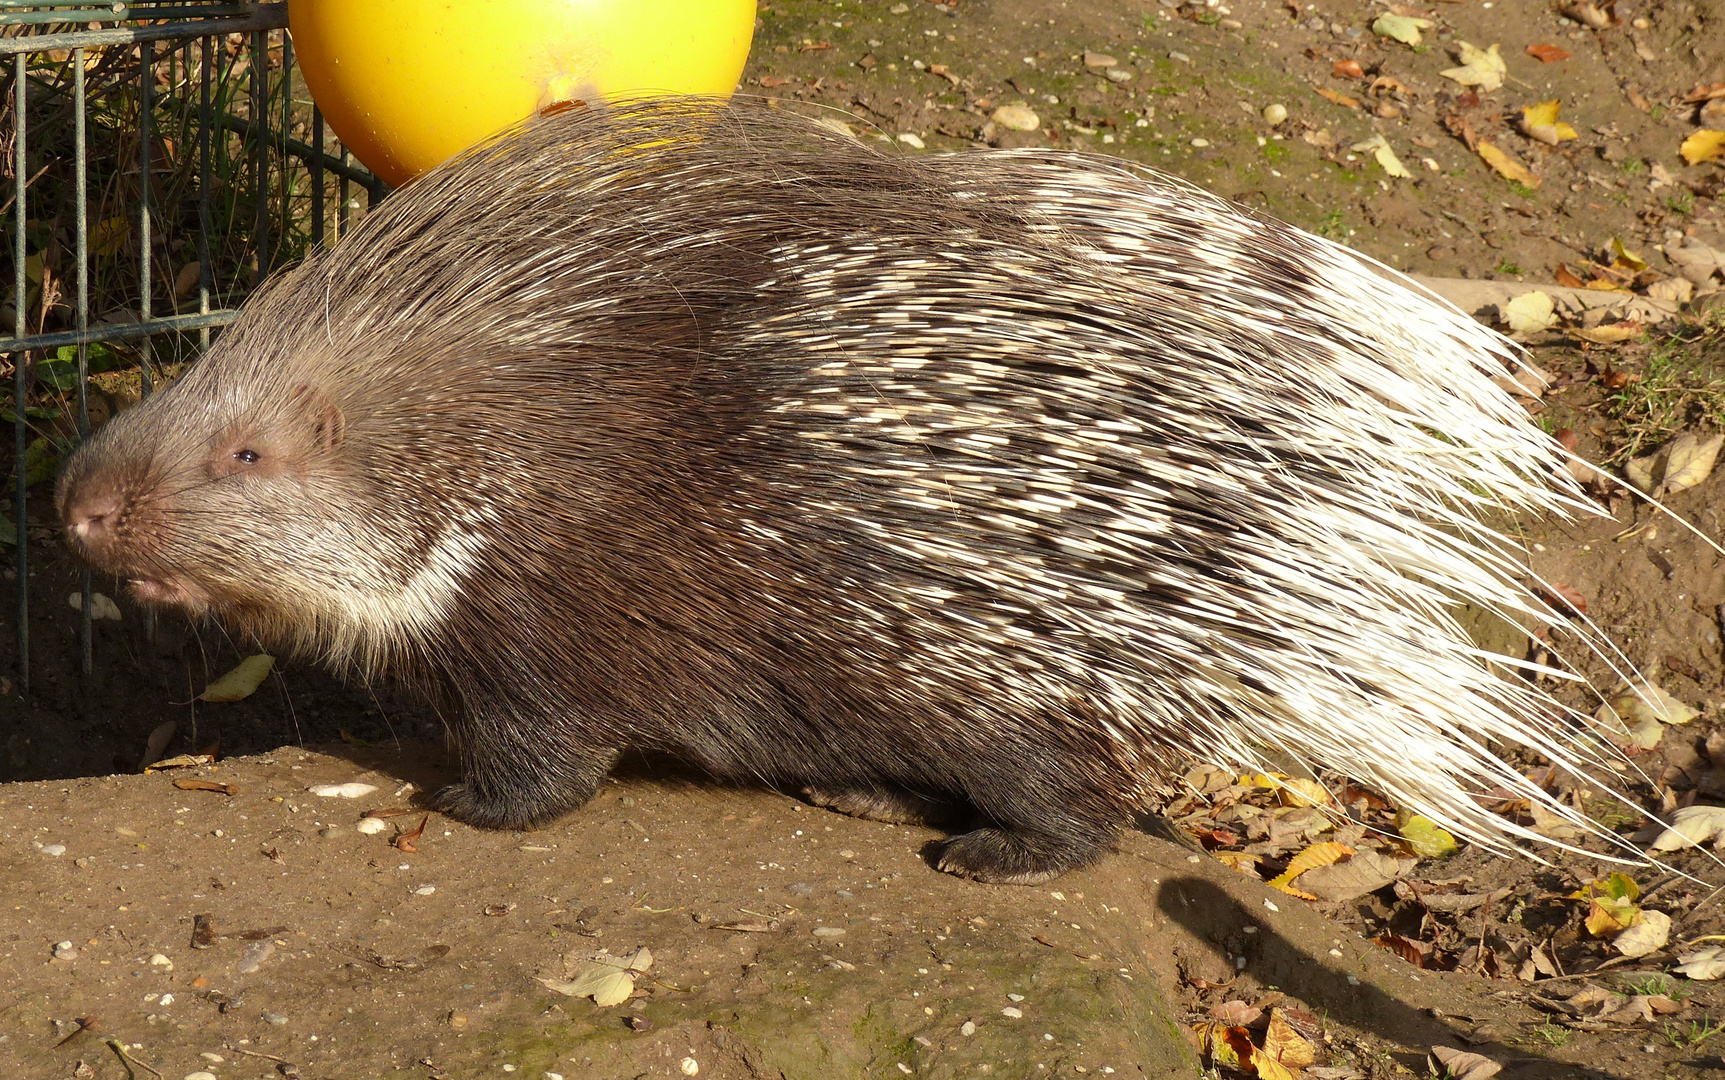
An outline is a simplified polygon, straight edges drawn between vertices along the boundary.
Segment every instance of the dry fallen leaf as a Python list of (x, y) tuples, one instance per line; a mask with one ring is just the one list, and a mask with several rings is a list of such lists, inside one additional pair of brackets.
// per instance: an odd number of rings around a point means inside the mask
[(1382, 134), (1378, 134), (1367, 140), (1353, 145), (1349, 148), (1358, 153), (1370, 152), (1389, 176), (1409, 179), (1412, 175), (1395, 154)]
[(1299, 1069), (1311, 1066), (1317, 1060), (1314, 1045), (1301, 1035), (1288, 1023), (1283, 1010), (1273, 1007), (1265, 1034), (1262, 1053), (1289, 1069)]
[(1640, 338), (1644, 329), (1641, 323), (1632, 320), (1588, 328), (1578, 328), (1573, 331), (1576, 336), (1591, 343), (1605, 345), (1618, 344)]
[(207, 702), (230, 702), (242, 700), (250, 696), (268, 675), (273, 666), (273, 657), (266, 654), (258, 654), (245, 659), (218, 679), (208, 685), (198, 699)]
[(1358, 100), (1328, 88), (1318, 87), (1316, 93), (1335, 104), (1352, 109), (1358, 109), (1360, 104)]
[(1482, 159), (1497, 172), (1505, 178), (1535, 189), (1541, 184), (1542, 180), (1514, 157), (1487, 140), (1482, 139), (1478, 141), (1477, 152)]
[(1482, 91), (1493, 91), (1500, 87), (1507, 73), (1507, 67), (1499, 52), (1499, 46), (1494, 44), (1484, 51), (1464, 41), (1458, 41), (1460, 66), (1442, 71), (1440, 75), (1466, 86), (1475, 87)]
[(1692, 165), (1719, 159), (1725, 156), (1725, 131), (1710, 129), (1701, 129), (1692, 134), (1681, 143), (1680, 152), (1687, 162)]
[(1568, 59), (1571, 54), (1560, 47), (1548, 44), (1530, 44), (1526, 49), (1527, 54), (1539, 60), (1543, 63), (1552, 63)]
[(1721, 448), (1725, 446), (1725, 434), (1718, 434), (1703, 440), (1691, 433), (1686, 433), (1673, 441), (1665, 467), (1663, 486), (1666, 493), (1685, 490), (1695, 486), (1707, 478), (1715, 467)]
[(1658, 851), (1673, 851), (1692, 846), (1700, 846), (1725, 834), (1725, 806), (1696, 804), (1678, 809), (1671, 817), (1669, 825), (1652, 844), (1652, 849)]
[(1611, 945), (1625, 956), (1633, 958), (1644, 956), (1664, 948), (1669, 940), (1671, 921), (1668, 915), (1657, 910), (1643, 909), (1639, 920), (1612, 939)]
[(1454, 836), (1423, 815), (1414, 814), (1407, 817), (1405, 821), (1398, 820), (1397, 830), (1407, 842), (1412, 852), (1424, 858), (1439, 858), (1454, 854), (1458, 846)]
[(1436, 1060), (1437, 1066), (1430, 1069), (1432, 1076), (1442, 1075), (1453, 1080), (1487, 1080), (1501, 1072), (1503, 1065), (1482, 1055), (1441, 1046), (1432, 1046), (1431, 1056)]
[(1552, 297), (1543, 291), (1535, 290), (1516, 297), (1500, 306), (1500, 315), (1512, 333), (1534, 333), (1551, 327), (1557, 320), (1555, 303)]
[(1558, 119), (1561, 105), (1559, 100), (1555, 99), (1522, 108), (1522, 129), (1529, 137), (1553, 147), (1562, 141), (1578, 139), (1578, 134), (1572, 126)]
[(1349, 59), (1335, 61), (1332, 67), (1332, 75), (1338, 78), (1359, 79), (1364, 77), (1364, 71), (1357, 60)]
[(1432, 28), (1435, 24), (1429, 19), (1392, 14), (1386, 14), (1376, 19), (1372, 25), (1372, 31), (1380, 36), (1389, 37), (1409, 46), (1419, 46), (1422, 42), (1421, 30)]
[(1711, 946), (1692, 953), (1679, 955), (1680, 962), (1673, 970), (1687, 978), (1699, 980), (1716, 980), (1725, 975), (1725, 947)]
[(1610, 10), (1613, 4), (1607, 3), (1604, 8), (1597, 6), (1589, 0), (1579, 0), (1579, 2), (1572, 3), (1563, 9), (1565, 14), (1594, 30), (1604, 30), (1614, 25), (1619, 21)]
[(195, 778), (180, 778), (173, 781), (173, 786), (178, 789), (215, 792), (231, 796), (238, 794), (238, 788), (233, 785)]
[(590, 996), (598, 1007), (607, 1007), (621, 1003), (632, 995), (636, 980), (650, 968), (653, 960), (650, 951), (644, 946), (628, 957), (617, 957), (603, 951), (597, 954), (567, 982), (540, 978), (541, 984), (554, 991), (571, 997)]

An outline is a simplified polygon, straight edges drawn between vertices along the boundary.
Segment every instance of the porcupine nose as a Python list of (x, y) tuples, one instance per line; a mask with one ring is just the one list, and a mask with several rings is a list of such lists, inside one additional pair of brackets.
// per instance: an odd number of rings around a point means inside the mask
[(117, 491), (97, 489), (78, 492), (63, 505), (62, 522), (75, 547), (92, 554), (100, 552), (111, 542), (124, 504), (123, 495)]

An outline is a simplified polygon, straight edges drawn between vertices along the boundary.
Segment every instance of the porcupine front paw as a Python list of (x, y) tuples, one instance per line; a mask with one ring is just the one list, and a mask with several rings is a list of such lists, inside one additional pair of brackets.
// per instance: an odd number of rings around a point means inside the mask
[(429, 800), (432, 808), (471, 826), (492, 829), (524, 829), (545, 824), (573, 811), (590, 800), (620, 754), (613, 750), (596, 750), (538, 758), (470, 755), (463, 781), (439, 789)]
[(862, 819), (897, 824), (924, 824), (952, 819), (956, 809), (949, 803), (902, 789), (869, 786), (865, 787), (831, 788), (810, 785), (802, 789), (803, 796), (814, 805)]
[(935, 864), (939, 870), (985, 883), (1027, 885), (1039, 884), (1096, 861), (1107, 852), (1104, 844), (989, 826), (956, 836), (941, 845)]

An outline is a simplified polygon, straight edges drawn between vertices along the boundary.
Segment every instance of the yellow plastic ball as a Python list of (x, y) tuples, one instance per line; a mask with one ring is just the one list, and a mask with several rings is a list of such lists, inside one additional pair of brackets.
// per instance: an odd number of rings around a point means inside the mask
[(614, 100), (658, 93), (731, 95), (747, 59), (755, 20), (755, 0), (289, 0), (288, 12), (295, 53), (306, 83), (333, 131), (358, 158), (386, 182), (396, 186), (488, 136), (558, 101)]

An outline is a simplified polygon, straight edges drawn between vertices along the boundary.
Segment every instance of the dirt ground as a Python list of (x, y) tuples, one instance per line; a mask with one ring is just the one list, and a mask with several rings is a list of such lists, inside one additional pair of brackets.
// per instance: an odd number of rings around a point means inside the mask
[[(935, 833), (830, 815), (778, 793), (718, 787), (657, 762), (635, 762), (572, 819), (536, 833), (482, 833), (433, 817), (401, 848), (424, 814), (393, 816), (375, 836), (354, 827), (366, 809), (402, 809), (450, 776), (433, 718), (386, 691), (343, 687), (304, 665), (287, 665), (252, 699), (222, 706), (187, 702), (248, 650), (213, 628), (153, 621), (119, 595), (120, 621), (98, 621), (93, 675), (80, 675), (70, 595), (78, 583), (38, 496), (32, 504), (33, 687), (18, 695), (15, 641), (0, 640), (0, 1002), (0, 1075), (34, 1077), (526, 1077), (1183, 1076), (1208, 1066), (1185, 1034), (1193, 1025), (1239, 1023), (1258, 1042), (1282, 1022), (1317, 1050), (1294, 1074), (1328, 1080), (1424, 1075), (1434, 1045), (1479, 1054), (1512, 1078), (1702, 1076), (1725, 1070), (1725, 992), (1670, 973), (1678, 953), (1725, 929), (1719, 864), (1700, 852), (1676, 856), (1672, 873), (1559, 854), (1548, 867), (1476, 850), (1420, 862), (1396, 883), (1347, 900), (1307, 902), (1263, 885), (1310, 837), (1260, 795), (1225, 787), (1170, 809), (1182, 829), (1151, 821), (1102, 866), (1033, 890), (977, 886), (933, 872), (921, 854)], [(764, 3), (745, 91), (840, 113), (863, 137), (888, 136), (910, 152), (1045, 144), (1131, 156), (1420, 274), (1541, 284), (1616, 273), (1612, 240), (1645, 261), (1632, 286), (1676, 273), (1666, 251), (1696, 242), (1725, 250), (1720, 163), (1687, 164), (1677, 148), (1698, 128), (1693, 88), (1725, 79), (1725, 2), (1616, 4), (1603, 30), (1528, 0), (1419, 4), (975, 0)], [(1724, 562), (1671, 515), (1717, 537), (1724, 478), (1669, 496), (1669, 517), (1602, 496), (1608, 519), (1518, 523), (1537, 574), (1565, 585), (1657, 685), (1700, 712), (1613, 779), (1649, 809), (1725, 799)], [(1644, 453), (1682, 431), (1716, 432), (1725, 414), (1702, 386), (1725, 375), (1725, 339), (1695, 329), (1705, 298), (1675, 323), (1603, 345), (1559, 326), (1532, 339), (1534, 361), (1554, 377), (1537, 419), (1599, 461)], [(1670, 945), (1631, 961), (1586, 927), (1590, 903), (1570, 895), (1616, 869), (1640, 886), (1639, 906), (1671, 918)], [(549, 989), (600, 948), (624, 957), (644, 945), (654, 957), (629, 1002), (608, 1008)], [(1462, 42), (1499, 47), (1507, 73), (1501, 89), (1471, 93), (1445, 76)], [(218, 749), (217, 765), (138, 775), (151, 735), (173, 723), (167, 754)], [(1549, 146), (1521, 134), (1521, 108), (1555, 98), (1578, 137)], [(1430, 19), (1416, 48), (1372, 32), (1385, 13)], [(1539, 182), (1507, 180), (1480, 158), (1481, 141), (1509, 151)], [(376, 788), (354, 800), (311, 795), (309, 786), (355, 782)], [(1576, 804), (1608, 814), (1602, 785), (1569, 783)], [(1378, 135), (1412, 176), (1392, 177), (1365, 142)], [(1036, 112), (1033, 131), (1002, 123), (1003, 105)], [(1241, 874), (1199, 847), (1258, 859)], [(1541, 44), (1569, 53), (1548, 63), (1527, 52)], [(193, 778), (234, 792), (173, 786)]]

